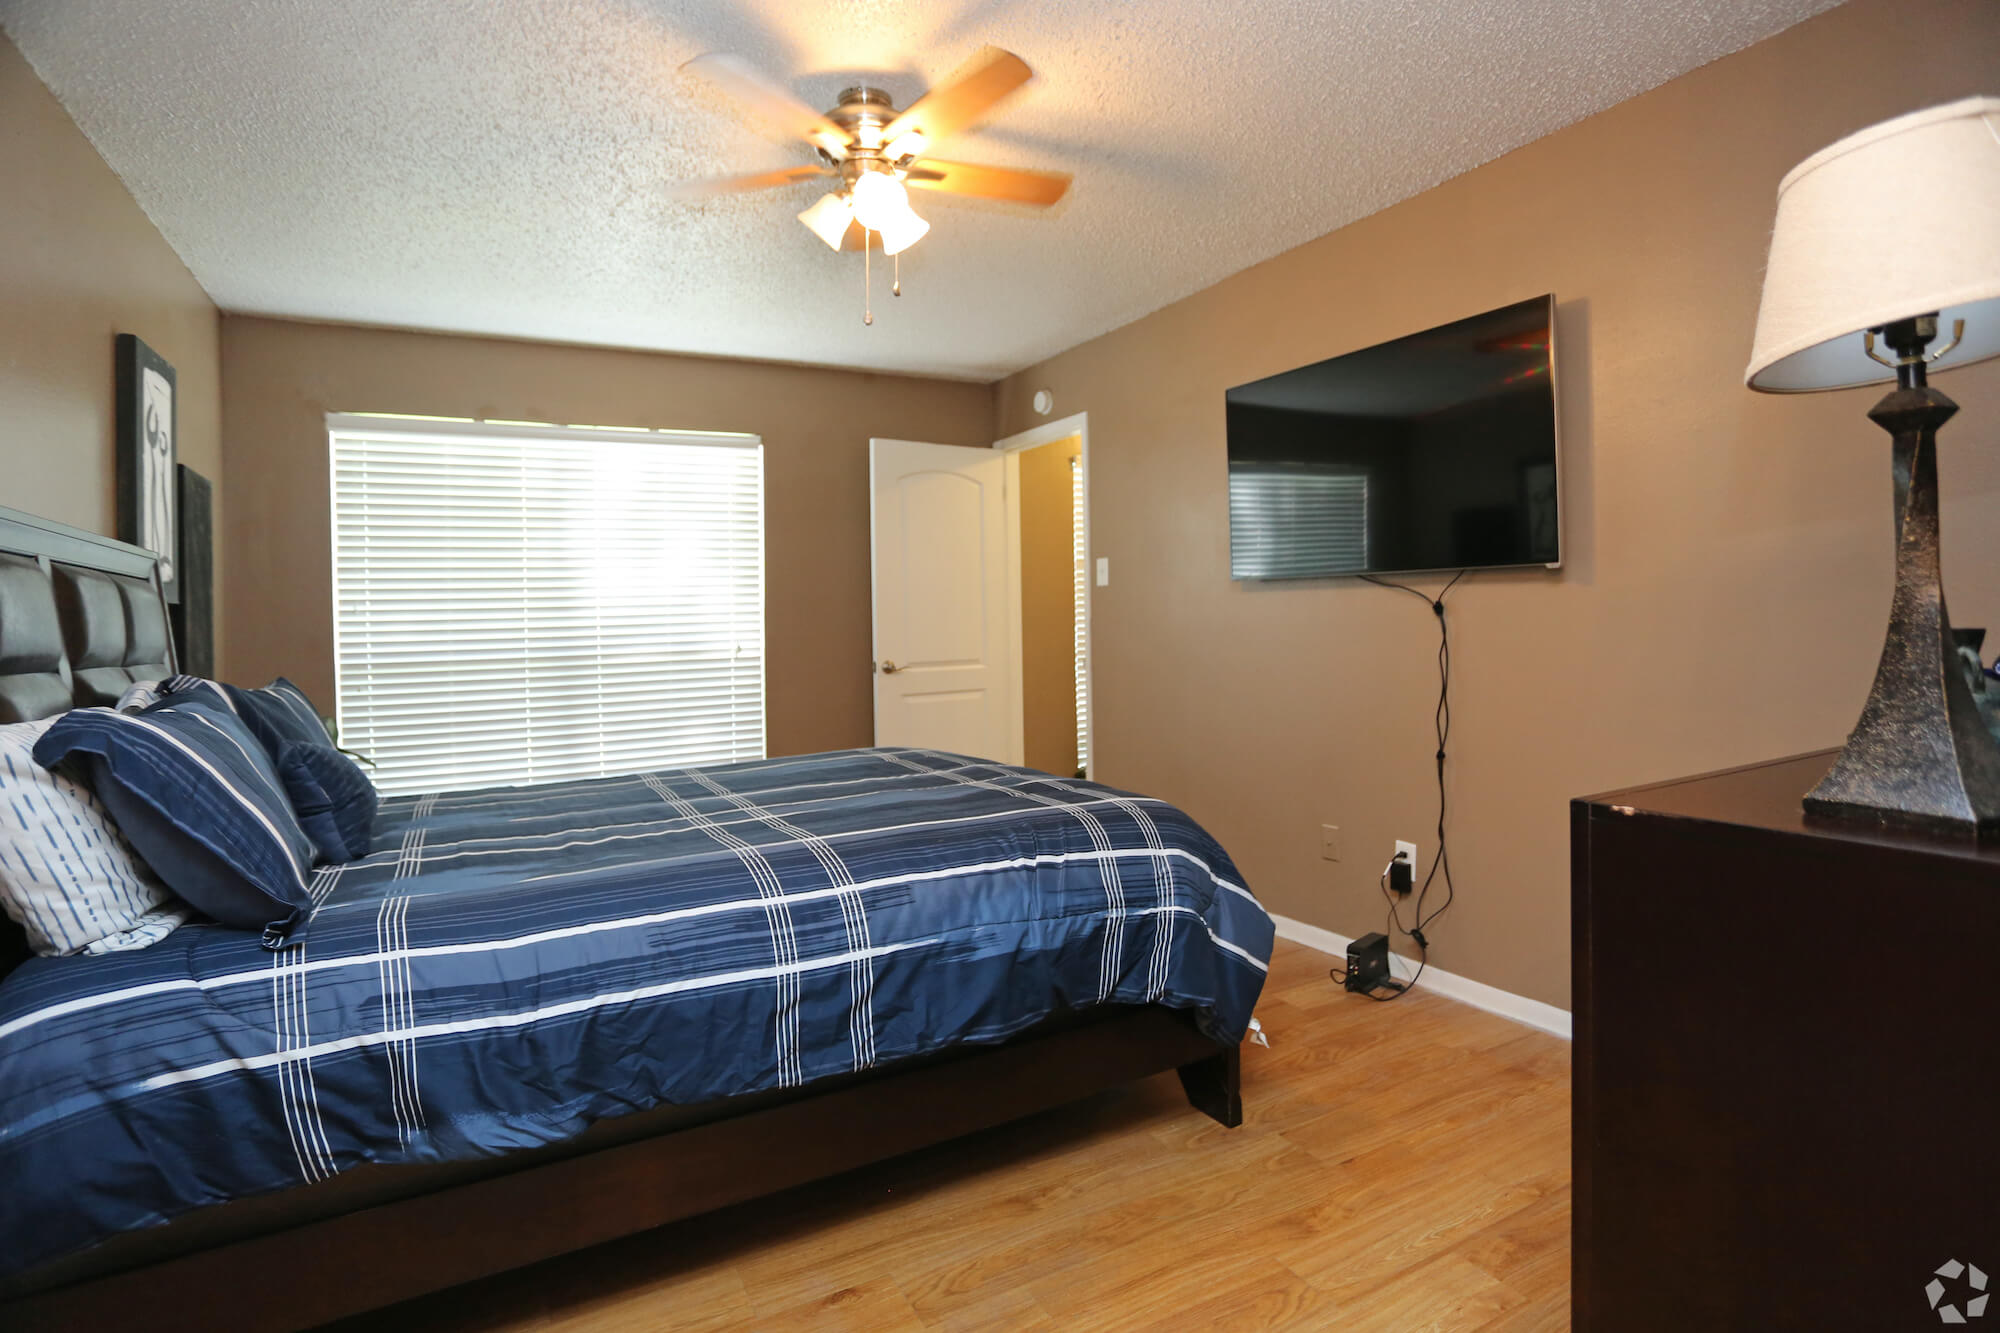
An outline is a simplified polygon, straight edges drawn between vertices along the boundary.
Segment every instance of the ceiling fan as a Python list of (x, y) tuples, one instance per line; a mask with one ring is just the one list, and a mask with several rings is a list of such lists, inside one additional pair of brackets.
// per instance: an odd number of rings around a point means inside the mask
[(872, 235), (886, 254), (896, 255), (926, 235), (930, 225), (910, 208), (907, 187), (1048, 207), (1062, 198), (1072, 179), (1068, 174), (944, 161), (927, 156), (936, 145), (985, 116), (999, 102), (1033, 77), (1021, 57), (989, 45), (944, 83), (899, 112), (886, 92), (865, 85), (845, 89), (831, 111), (816, 112), (739, 57), (721, 53), (699, 56), (682, 67), (738, 101), (772, 129), (807, 140), (816, 153), (816, 163), (680, 186), (674, 191), (684, 197), (734, 193), (826, 180), (840, 184), (797, 216), (834, 250), (866, 250)]

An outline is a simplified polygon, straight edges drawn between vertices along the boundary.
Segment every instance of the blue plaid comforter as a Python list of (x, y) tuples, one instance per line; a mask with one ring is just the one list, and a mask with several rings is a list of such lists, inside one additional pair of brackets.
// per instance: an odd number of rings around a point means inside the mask
[(423, 1162), (496, 1154), (560, 1141), (609, 1116), (789, 1086), (966, 1042), (996, 1042), (1066, 1008), (1144, 1001), (1189, 1010), (1213, 1038), (1240, 1040), (1263, 983), (1274, 931), (1220, 846), (1174, 806), (1091, 784), (929, 751), (864, 750), (630, 777), (385, 800), (367, 858), (319, 871), (303, 940), (271, 954), (254, 933), (193, 925), (138, 953), (29, 960), (0, 985), (0, 1274), (15, 1272), (208, 1204), (317, 1181), (365, 1162)]

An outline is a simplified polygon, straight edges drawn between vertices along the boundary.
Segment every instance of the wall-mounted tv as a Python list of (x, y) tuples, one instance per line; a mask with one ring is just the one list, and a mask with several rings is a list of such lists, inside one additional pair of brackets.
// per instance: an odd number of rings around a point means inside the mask
[(1236, 579), (1283, 579), (1560, 564), (1561, 556), (1560, 478), (1554, 385), (1553, 296), (1541, 296), (1233, 388), (1226, 393), (1231, 569)]

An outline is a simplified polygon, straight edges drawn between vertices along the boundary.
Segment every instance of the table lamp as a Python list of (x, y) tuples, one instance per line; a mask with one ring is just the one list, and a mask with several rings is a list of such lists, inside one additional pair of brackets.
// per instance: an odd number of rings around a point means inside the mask
[(1974, 97), (1895, 118), (1849, 136), (1801, 162), (1782, 180), (1747, 384), (1764, 392), (1805, 392), (1895, 381), (1868, 415), (1892, 436), (1897, 573), (1887, 635), (1870, 696), (1843, 750), (1823, 780), (1803, 800), (1809, 816), (1973, 834), (2000, 832), (2000, 748), (1984, 724), (1956, 652), (1941, 585), (1936, 432), (1958, 409), (1953, 401), (1928, 385), (1928, 374), (2000, 355), (2000, 97)]

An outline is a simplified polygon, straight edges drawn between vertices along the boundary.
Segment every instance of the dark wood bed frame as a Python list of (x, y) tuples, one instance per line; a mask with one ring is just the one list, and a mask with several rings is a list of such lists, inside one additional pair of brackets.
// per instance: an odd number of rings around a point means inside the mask
[[(12, 1330), (143, 1326), (149, 1330), (300, 1330), (863, 1166), (1174, 1069), (1194, 1107), (1232, 1128), (1241, 1122), (1239, 1049), (1204, 1037), (1185, 1013), (1161, 1008), (1120, 1006), (1069, 1016), (997, 1046), (966, 1047), (789, 1091), (651, 1112), (602, 1123), (570, 1143), (495, 1159), (435, 1166), (361, 1167), (315, 1185), (218, 1205), (36, 1270), (0, 1286), (0, 1328)], [(151, 576), (146, 551), (0, 507), (0, 553), (31, 558), (46, 576), (58, 566)]]

